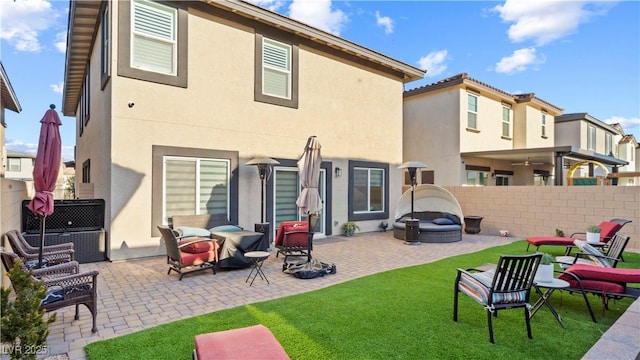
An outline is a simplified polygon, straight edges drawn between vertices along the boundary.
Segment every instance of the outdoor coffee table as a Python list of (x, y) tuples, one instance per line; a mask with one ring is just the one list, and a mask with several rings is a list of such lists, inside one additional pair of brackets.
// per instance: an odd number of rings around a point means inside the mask
[[(564, 328), (564, 325), (559, 314), (556, 311), (552, 305), (548, 300), (552, 294), (556, 289), (563, 289), (568, 288), (570, 284), (566, 281), (559, 279), (554, 278), (551, 282), (534, 282), (533, 286), (536, 292), (540, 297), (537, 301), (533, 306), (529, 313), (531, 319), (544, 303), (549, 309), (556, 319), (560, 325)], [(543, 293), (541, 289), (545, 289), (547, 290)]]
[(250, 285), (251, 287), (255, 279), (258, 275), (269, 284), (270, 284), (265, 274), (262, 269), (262, 265), (265, 259), (269, 257), (270, 253), (265, 251), (252, 251), (244, 254), (244, 257), (252, 261), (252, 265), (251, 270), (245, 282), (246, 283), (249, 279), (253, 275), (252, 281), (251, 281)]

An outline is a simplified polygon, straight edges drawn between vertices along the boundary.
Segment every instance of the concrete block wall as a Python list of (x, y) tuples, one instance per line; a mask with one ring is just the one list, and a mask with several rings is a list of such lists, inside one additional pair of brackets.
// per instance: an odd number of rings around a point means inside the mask
[(459, 200), (464, 215), (476, 215), (484, 217), (481, 224), (481, 234), (498, 235), (500, 230), (508, 230), (512, 236), (525, 238), (531, 236), (555, 236), (555, 228), (562, 229), (567, 237), (574, 232), (585, 232), (588, 225), (595, 224), (614, 218), (622, 218), (632, 220), (621, 231), (631, 237), (627, 250), (640, 251), (640, 187), (634, 186), (495, 186), (487, 187), (445, 186)]

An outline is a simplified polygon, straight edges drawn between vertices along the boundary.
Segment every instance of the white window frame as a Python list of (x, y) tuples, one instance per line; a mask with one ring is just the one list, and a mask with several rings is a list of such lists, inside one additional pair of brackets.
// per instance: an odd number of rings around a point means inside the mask
[[(21, 160), (20, 158), (16, 158), (8, 157), (7, 160), (7, 171), (16, 172), (20, 172), (21, 170)], [(12, 163), (13, 161), (13, 165)]]
[(200, 163), (203, 161), (217, 161), (226, 163), (227, 169), (227, 176), (226, 180), (227, 186), (226, 190), (227, 192), (226, 214), (230, 214), (231, 192), (231, 164), (229, 159), (206, 158), (178, 156), (164, 156), (162, 163), (162, 218), (165, 225), (168, 223), (168, 218), (166, 202), (167, 196), (166, 165), (167, 161), (181, 161), (194, 162), (196, 166), (195, 192), (194, 212), (195, 216), (201, 214), (200, 205), (201, 196), (200, 187)]
[[(471, 93), (467, 93), (467, 127), (471, 129), (478, 129), (478, 114), (479, 100), (479, 96)], [(474, 109), (470, 101), (471, 97), (475, 99), (475, 107)], [(473, 117), (473, 126), (471, 123)]]
[[(269, 96), (290, 100), (292, 97), (292, 52), (293, 50), (291, 45), (269, 38), (263, 36), (262, 47), (262, 65), (263, 69), (262, 74), (262, 94)], [(264, 85), (267, 84), (266, 75), (272, 72), (283, 74), (286, 76), (286, 95), (282, 96), (281, 94), (268, 92)], [(284, 67), (279, 67), (272, 63), (270, 63), (265, 55), (268, 53), (268, 48), (274, 49), (275, 51), (282, 50), (286, 53), (285, 58), (286, 56)]]
[[(146, 0), (132, 0), (131, 13), (130, 67), (136, 69), (168, 75), (177, 76), (178, 40), (178, 13), (177, 9), (154, 2)], [(171, 50), (171, 69), (163, 72), (160, 68), (144, 62), (145, 59), (137, 58), (135, 48), (136, 38), (159, 43), (163, 43), (170, 46)], [(136, 15), (136, 9), (155, 13), (157, 17), (170, 17), (169, 35), (164, 37), (159, 35), (158, 33), (154, 34), (147, 32), (136, 30)], [(153, 24), (148, 25), (153, 27)]]
[(595, 151), (596, 145), (596, 130), (595, 126), (588, 125), (587, 130), (587, 150), (590, 150)]
[(546, 113), (542, 113), (541, 116), (541, 136), (543, 137), (547, 136), (547, 130), (546, 132), (547, 122), (547, 115)]
[[(353, 214), (371, 214), (384, 213), (386, 205), (385, 202), (385, 192), (387, 188), (385, 181), (385, 169), (379, 168), (355, 167), (353, 169), (355, 175), (355, 171), (367, 171), (367, 190), (366, 194), (367, 198), (367, 210), (355, 210), (354, 208)], [(382, 173), (381, 196), (381, 200), (382, 202), (380, 210), (371, 210), (371, 171), (379, 171)]]
[[(511, 107), (507, 105), (503, 104), (502, 107), (502, 136), (505, 137), (511, 137)], [(506, 114), (506, 118), (505, 120), (505, 116)]]
[(613, 142), (613, 138), (612, 134), (608, 133), (606, 133), (605, 136), (605, 155), (609, 156), (608, 155), (613, 153), (613, 148), (612, 146)]
[[(491, 174), (487, 171), (473, 170), (465, 170), (466, 172), (466, 182), (464, 186), (487, 186), (488, 184), (488, 180)], [(473, 178), (473, 183), (470, 183), (470, 175), (475, 175)], [(484, 182), (483, 184), (481, 177), (484, 176)]]

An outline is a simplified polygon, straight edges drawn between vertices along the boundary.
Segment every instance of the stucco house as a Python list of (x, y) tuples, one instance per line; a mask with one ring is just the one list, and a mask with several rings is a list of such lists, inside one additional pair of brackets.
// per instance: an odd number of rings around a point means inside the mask
[(614, 157), (582, 148), (580, 143), (557, 144), (556, 139), (560, 130), (555, 125), (555, 119), (562, 114), (563, 109), (544, 100), (532, 93), (524, 94), (511, 94), (475, 79), (464, 72), (434, 83), (405, 91), (403, 108), (404, 120), (403, 141), (404, 159), (423, 162), (429, 167), (421, 172), (420, 182), (442, 185), (494, 186), (517, 185), (566, 185), (566, 167), (583, 160), (597, 160), (611, 167), (619, 166), (627, 163)]
[(280, 221), (299, 218), (295, 203), (299, 189), (296, 164), (310, 135), (316, 135), (321, 142), (323, 158), (320, 189), (324, 204), (318, 236), (341, 232), (339, 227), (348, 220), (357, 221), (364, 232), (375, 230), (381, 221), (389, 219), (401, 194), (402, 132), (402, 84), (422, 78), (424, 71), (367, 48), (244, 1), (188, 1), (162, 2), (134, 0), (130, 1), (71, 1), (63, 105), (63, 115), (76, 117), (77, 196), (105, 199), (108, 242), (107, 256), (112, 260), (158, 255), (164, 252), (156, 226), (170, 222), (173, 215), (207, 213), (226, 214), (232, 222), (249, 229), (261, 220), (261, 183), (255, 166), (245, 164), (254, 157), (269, 157), (279, 161), (268, 176), (265, 194), (266, 220), (275, 228)]

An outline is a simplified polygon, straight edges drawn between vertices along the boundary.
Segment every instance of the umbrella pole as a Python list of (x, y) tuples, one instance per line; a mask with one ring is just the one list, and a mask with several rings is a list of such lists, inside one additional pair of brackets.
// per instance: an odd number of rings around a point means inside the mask
[(38, 268), (42, 268), (43, 256), (43, 252), (45, 240), (45, 222), (46, 216), (41, 216), (41, 221), (40, 238), (39, 257)]
[(308, 217), (308, 244), (307, 248), (308, 256), (308, 262), (310, 263), (312, 258), (311, 254), (312, 242), (315, 226), (317, 222), (318, 216), (318, 215), (313, 214), (309, 214)]

